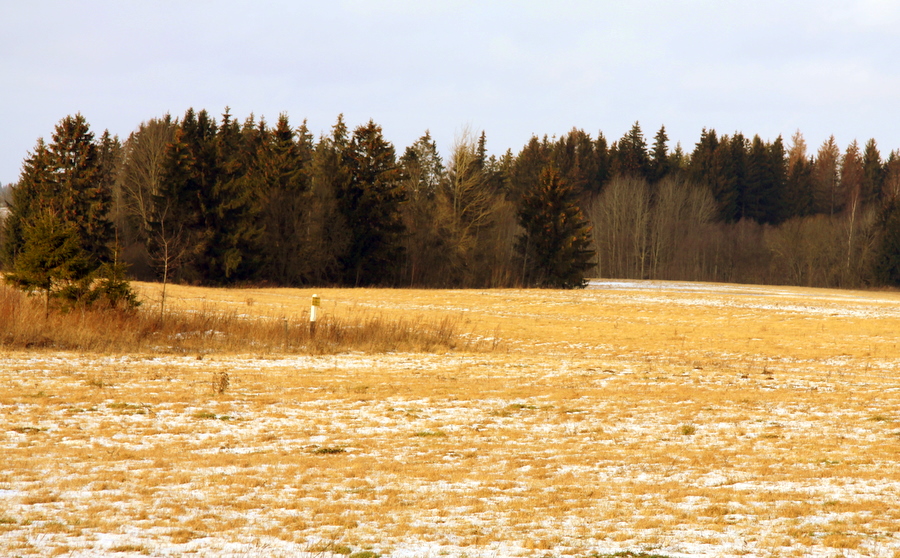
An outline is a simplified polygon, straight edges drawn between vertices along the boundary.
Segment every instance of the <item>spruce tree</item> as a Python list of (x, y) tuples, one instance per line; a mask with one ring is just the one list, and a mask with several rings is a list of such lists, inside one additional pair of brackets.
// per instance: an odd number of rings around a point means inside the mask
[(536, 136), (532, 136), (529, 141), (517, 155), (511, 168), (506, 196), (508, 200), (517, 204), (524, 194), (533, 190), (538, 187), (542, 170), (551, 162), (552, 152), (552, 146), (545, 136), (542, 141)]
[(574, 188), (577, 194), (587, 199), (592, 192), (599, 191), (598, 179), (599, 169), (598, 159), (595, 150), (595, 145), (589, 134), (580, 129), (572, 129), (569, 133), (559, 138), (553, 146), (552, 159), (560, 173), (562, 180)]
[(748, 157), (748, 164), (743, 217), (751, 218), (760, 223), (777, 224), (785, 219), (784, 197), (786, 178), (784, 147), (780, 136), (773, 142), (769, 144), (762, 141), (758, 136), (754, 136)]
[(315, 146), (311, 163), (310, 183), (312, 191), (310, 212), (305, 241), (309, 248), (309, 263), (312, 283), (339, 283), (342, 277), (341, 261), (347, 251), (351, 235), (346, 219), (339, 207), (338, 194), (349, 188), (350, 172), (347, 164), (349, 143), (348, 128), (340, 114), (329, 135), (322, 137)]
[(405, 201), (401, 210), (404, 225), (407, 232), (405, 239), (406, 267), (404, 274), (404, 283), (407, 276), (409, 284), (437, 284), (440, 279), (438, 269), (443, 257), (436, 216), (438, 190), (445, 176), (445, 170), (435, 142), (427, 132), (408, 148), (400, 160)]
[(603, 133), (599, 132), (597, 138), (594, 143), (594, 156), (596, 163), (596, 173), (594, 179), (588, 187), (589, 193), (592, 195), (598, 195), (602, 189), (609, 181), (612, 175), (612, 168), (611, 157), (608, 143)]
[(882, 187), (884, 179), (884, 168), (875, 139), (869, 139), (865, 146), (863, 154), (863, 173), (862, 196), (862, 203), (868, 205), (878, 201), (882, 193)]
[(650, 170), (650, 159), (645, 138), (638, 122), (635, 122), (631, 129), (616, 144), (617, 151), (613, 164), (615, 172), (622, 176), (627, 176), (637, 178), (648, 178)]
[(671, 166), (668, 150), (668, 143), (669, 139), (663, 125), (654, 137), (654, 142), (652, 150), (650, 154), (649, 179), (650, 183), (656, 183), (669, 173)]
[(738, 221), (746, 216), (747, 206), (747, 181), (750, 144), (743, 134), (736, 132), (732, 137), (723, 136), (716, 158), (718, 172), (717, 189), (714, 194), (719, 202), (720, 214), (725, 221), (730, 222)]
[(354, 132), (345, 158), (350, 180), (337, 193), (337, 207), (343, 215), (349, 229), (350, 239), (348, 249), (342, 259), (345, 283), (356, 286), (370, 284), (387, 284), (397, 275), (402, 251), (402, 234), (404, 229), (400, 214), (400, 203), (404, 200), (393, 146), (383, 138), (381, 127), (370, 120), (368, 124), (359, 126)]
[(193, 167), (194, 159), (184, 139), (185, 133), (183, 128), (176, 128), (171, 140), (166, 147), (159, 170), (160, 180), (149, 196), (148, 210), (145, 217), (143, 234), (151, 262), (163, 284), (160, 314), (164, 315), (166, 288), (169, 281), (185, 276), (184, 269), (192, 264), (195, 257), (202, 251), (206, 237), (203, 230), (202, 214), (198, 198), (199, 189)]
[(36, 149), (25, 162), (22, 175), (14, 190), (10, 217), (6, 223), (7, 241), (3, 251), (8, 265), (14, 272), (8, 279), (14, 284), (29, 291), (39, 290), (45, 293), (48, 304), (52, 295), (74, 302), (90, 303), (102, 296), (114, 304), (125, 300), (133, 307), (134, 295), (123, 298), (111, 290), (104, 290), (109, 281), (97, 283), (98, 278), (122, 277), (124, 272), (114, 258), (115, 251), (113, 225), (109, 218), (111, 203), (111, 170), (117, 142), (106, 134), (102, 143), (96, 142), (84, 117), (80, 114), (64, 118), (56, 127), (49, 145), (39, 140)]
[(252, 148), (255, 124), (242, 126), (232, 117), (227, 106), (219, 127), (211, 133), (206, 131), (210, 125), (203, 123), (202, 112), (198, 118), (199, 137), (194, 138), (197, 143), (193, 154), (195, 175), (198, 179), (205, 240), (198, 261), (198, 267), (205, 281), (217, 284), (232, 283), (253, 278), (259, 268), (260, 240), (263, 231), (258, 218), (260, 211), (259, 190), (252, 182), (252, 166), (255, 155)]
[(40, 212), (24, 223), (22, 230), (24, 242), (13, 264), (12, 272), (7, 274), (6, 279), (9, 283), (29, 293), (39, 292), (45, 299), (45, 314), (49, 312), (50, 301), (52, 296), (64, 294), (71, 298), (76, 298), (87, 289), (91, 271), (90, 258), (81, 245), (81, 239), (74, 225), (64, 222), (56, 212), (48, 209)]
[(799, 216), (807, 216), (813, 213), (815, 201), (813, 179), (813, 160), (806, 155), (806, 144), (799, 130), (792, 138), (792, 145), (788, 152), (787, 173), (784, 205), (786, 213), (785, 218), (788, 219)]
[(820, 213), (830, 215), (834, 215), (840, 212), (843, 207), (844, 200), (840, 186), (840, 179), (839, 164), (841, 156), (839, 148), (832, 134), (821, 146), (815, 156), (812, 173), (814, 196), (815, 201), (813, 213)]
[(310, 216), (311, 200), (311, 162), (313, 150), (312, 139), (304, 125), (296, 132), (291, 128), (287, 115), (282, 113), (276, 125), (260, 148), (257, 172), (261, 175), (262, 220), (265, 225), (262, 241), (265, 277), (274, 280), (283, 285), (299, 285), (310, 281), (309, 256), (309, 244), (304, 240)]
[(583, 288), (586, 284), (585, 273), (590, 267), (594, 251), (590, 249), (591, 241), (591, 229), (577, 205), (577, 196), (573, 188), (563, 183), (556, 168), (550, 164), (541, 174), (539, 186), (523, 196), (518, 213), (518, 220), (524, 232), (518, 239), (516, 247), (522, 268), (523, 283), (527, 286), (559, 288)]
[(108, 217), (111, 207), (111, 193), (99, 146), (94, 140), (94, 136), (83, 116), (79, 114), (73, 117), (66, 117), (57, 125), (49, 146), (56, 196), (50, 205), (60, 212), (63, 220), (75, 226), (83, 247), (98, 264), (112, 260), (111, 243), (114, 237), (113, 225)]
[(738, 135), (730, 141), (725, 135), (721, 140), (714, 129), (703, 128), (700, 139), (695, 146), (690, 158), (688, 173), (693, 182), (706, 186), (710, 191), (717, 203), (719, 218), (727, 222), (732, 222), (738, 219), (739, 195), (731, 179), (743, 165), (743, 151), (739, 159), (732, 156), (733, 147), (738, 146), (742, 151), (744, 146), (734, 141)]
[(900, 200), (893, 197), (888, 199), (881, 210), (879, 226), (880, 230), (880, 240), (874, 264), (875, 275), (880, 284), (895, 286), (900, 285)]
[(3, 225), (5, 230), (5, 241), (3, 247), (3, 258), (5, 266), (9, 268), (14, 266), (16, 258), (23, 248), (26, 240), (24, 230), (29, 220), (35, 218), (44, 208), (41, 199), (49, 199), (53, 194), (54, 188), (52, 179), (53, 173), (50, 161), (50, 153), (43, 139), (39, 139), (34, 150), (24, 161), (22, 173), (18, 182), (12, 189), (9, 207), (10, 211)]

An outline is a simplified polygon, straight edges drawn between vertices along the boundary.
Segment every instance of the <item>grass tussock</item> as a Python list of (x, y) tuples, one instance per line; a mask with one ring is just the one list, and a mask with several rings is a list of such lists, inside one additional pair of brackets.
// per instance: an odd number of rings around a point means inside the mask
[[(415, 317), (394, 319), (363, 313), (352, 316), (327, 316), (317, 321), (315, 329), (311, 330), (307, 315), (285, 317), (250, 315), (210, 307), (173, 312), (162, 316), (152, 307), (125, 311), (112, 308), (81, 308), (68, 311), (51, 311), (47, 316), (40, 301), (5, 285), (0, 285), (0, 349), (43, 349), (94, 352), (206, 353), (210, 352), (253, 353), (277, 352), (282, 353), (324, 354), (346, 351), (379, 352), (402, 351), (437, 352), (452, 350), (482, 350), (490, 347), (471, 341), (461, 331), (459, 320), (451, 317), (428, 319)], [(220, 380), (216, 388), (221, 394), (228, 385)]]

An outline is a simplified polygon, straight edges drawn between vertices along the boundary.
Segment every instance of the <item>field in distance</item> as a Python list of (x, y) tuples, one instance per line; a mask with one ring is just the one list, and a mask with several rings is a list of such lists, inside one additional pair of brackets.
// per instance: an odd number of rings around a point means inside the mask
[[(168, 306), (173, 312), (224, 310), (252, 319), (305, 319), (313, 291), (322, 298), (322, 314), (351, 320), (363, 316), (428, 321), (452, 319), (463, 348), (416, 352), (283, 353), (251, 346), (179, 354), (161, 347), (138, 354), (0, 350), (0, 556), (340, 556), (600, 556), (620, 552), (681, 556), (900, 556), (900, 349), (900, 294), (689, 283), (595, 281), (584, 291), (529, 290), (217, 289), (170, 286)], [(159, 285), (137, 284), (148, 312), (159, 298)]]

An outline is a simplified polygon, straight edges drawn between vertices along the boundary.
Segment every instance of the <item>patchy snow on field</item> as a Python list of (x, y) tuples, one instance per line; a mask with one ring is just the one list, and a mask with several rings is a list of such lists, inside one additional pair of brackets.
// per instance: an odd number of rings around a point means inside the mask
[[(897, 331), (893, 302), (822, 295), (800, 302), (797, 294), (759, 288), (760, 296), (733, 297), (733, 292), (686, 294), (679, 289), (617, 283), (574, 295), (537, 290), (494, 294), (519, 301), (493, 310), (498, 315), (534, 314), (541, 321), (503, 351), (467, 354), (205, 355), (93, 355), (33, 352), (0, 353), (0, 556), (370, 556), (413, 557), (582, 556), (627, 551), (679, 556), (900, 557), (900, 381), (897, 352), (887, 337)], [(604, 343), (589, 338), (581, 348), (558, 329), (582, 327), (604, 328)], [(713, 323), (711, 333), (698, 327), (688, 339), (673, 329), (700, 319)], [(731, 326), (727, 340), (716, 340), (717, 319)], [(218, 394), (214, 378), (226, 373), (229, 387)], [(809, 322), (809, 328), (792, 341), (787, 334)], [(630, 314), (592, 314), (619, 306)]]

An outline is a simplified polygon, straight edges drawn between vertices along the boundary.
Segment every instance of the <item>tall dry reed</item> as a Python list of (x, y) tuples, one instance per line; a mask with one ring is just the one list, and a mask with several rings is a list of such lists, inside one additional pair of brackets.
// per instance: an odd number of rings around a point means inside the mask
[(0, 286), (0, 348), (69, 350), (92, 352), (156, 352), (169, 353), (202, 352), (264, 353), (277, 352), (322, 354), (352, 350), (368, 352), (411, 351), (482, 350), (491, 346), (469, 341), (470, 336), (461, 333), (459, 319), (446, 317), (435, 320), (417, 318), (392, 320), (376, 315), (362, 314), (348, 318), (326, 317), (318, 321), (315, 332), (311, 331), (307, 314), (289, 317), (273, 316), (249, 316), (210, 308), (170, 313), (162, 317), (155, 310), (143, 309), (124, 311), (111, 308), (77, 308), (66, 311), (51, 311), (47, 317), (39, 301), (7, 286)]

